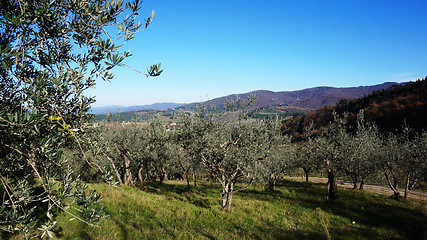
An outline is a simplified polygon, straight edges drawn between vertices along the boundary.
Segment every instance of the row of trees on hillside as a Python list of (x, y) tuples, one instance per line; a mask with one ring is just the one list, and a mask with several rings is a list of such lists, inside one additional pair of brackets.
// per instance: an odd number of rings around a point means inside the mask
[[(194, 185), (196, 185), (197, 175), (203, 174), (218, 182), (222, 187), (223, 209), (230, 210), (233, 195), (243, 189), (236, 189), (236, 182), (247, 182), (246, 190), (254, 181), (260, 181), (273, 190), (277, 180), (287, 168), (286, 164), (290, 162), (293, 154), (290, 139), (282, 136), (280, 130), (280, 121), (257, 121), (242, 117), (241, 112), (229, 112), (221, 114), (213, 114), (207, 111), (200, 111), (190, 114), (182, 113), (182, 122), (177, 126), (167, 126), (159, 119), (152, 120), (148, 126), (138, 123), (125, 126), (120, 124), (114, 125), (102, 125), (92, 131), (86, 141), (97, 142), (97, 148), (87, 153), (93, 165), (100, 166), (112, 175), (118, 183), (130, 185), (156, 180), (162, 181), (168, 178), (186, 178), (188, 186), (190, 186), (190, 176), (193, 176)], [(76, 161), (75, 169), (82, 169), (75, 173), (92, 181), (95, 175), (93, 168), (79, 167), (80, 161)], [(99, 178), (104, 176), (98, 174)]]
[(393, 191), (395, 198), (399, 197), (398, 186), (404, 184), (404, 197), (406, 198), (409, 190), (419, 184), (425, 184), (427, 171), (426, 138), (426, 131), (418, 133), (404, 125), (400, 131), (392, 133), (382, 134), (376, 124), (365, 120), (362, 110), (357, 116), (357, 125), (348, 124), (345, 117), (339, 117), (334, 113), (335, 120), (327, 127), (321, 131), (315, 130), (311, 127), (306, 128), (305, 141), (296, 144), (297, 148), (296, 165), (302, 168), (305, 172), (307, 181), (309, 172), (321, 169), (326, 169), (328, 178), (328, 199), (336, 199), (336, 176), (342, 176), (351, 180), (355, 188), (363, 189), (364, 184), (370, 181), (387, 183)]
[[(262, 183), (267, 190), (273, 190), (277, 180), (287, 173), (293, 173), (299, 169), (303, 169), (307, 182), (312, 172), (324, 174), (328, 177), (328, 188), (327, 199), (332, 200), (337, 199), (337, 176), (352, 180), (355, 188), (362, 188), (368, 182), (385, 182), (395, 192), (394, 196), (399, 197), (398, 186), (403, 184), (406, 198), (408, 190), (426, 182), (427, 164), (427, 133), (416, 134), (406, 127), (399, 133), (382, 134), (374, 123), (365, 121), (362, 111), (358, 114), (356, 126), (347, 124), (345, 117), (335, 114), (335, 120), (321, 132), (310, 127), (306, 128), (303, 142), (291, 143), (290, 137), (282, 135), (280, 129), (281, 124), (279, 120), (256, 120), (244, 117), (241, 111), (219, 113), (213, 114), (207, 111), (198, 111), (193, 113), (182, 113), (182, 123), (176, 126), (168, 126), (158, 119), (153, 120), (148, 126), (138, 123), (126, 126), (121, 124), (113, 125), (101, 125), (93, 131), (91, 137), (98, 147), (90, 161), (106, 170), (117, 183), (130, 185), (171, 178), (186, 178), (189, 188), (191, 176), (196, 186), (197, 176), (203, 175), (218, 183), (222, 190), (222, 209), (230, 210), (233, 194), (248, 188), (254, 182)], [(94, 173), (86, 171), (93, 168), (84, 167), (84, 172), (78, 172), (82, 177), (93, 178)]]

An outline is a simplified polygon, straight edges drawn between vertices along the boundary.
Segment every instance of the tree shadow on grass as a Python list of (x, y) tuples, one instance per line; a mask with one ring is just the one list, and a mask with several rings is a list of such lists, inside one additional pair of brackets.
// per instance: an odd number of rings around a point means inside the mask
[[(285, 230), (282, 228), (275, 227), (271, 228), (263, 229), (261, 227), (260, 231), (269, 231), (270, 233), (270, 239), (275, 239), (279, 240), (286, 239), (294, 239), (298, 240), (301, 239), (310, 240), (314, 240), (325, 239), (325, 238), (321, 233), (317, 232), (308, 232), (300, 230)], [(265, 239), (261, 236), (256, 238), (257, 239)]]
[(422, 213), (410, 208), (411, 202), (402, 200), (398, 201), (390, 198), (389, 196), (373, 194), (347, 189), (340, 189), (340, 195), (338, 201), (330, 202), (325, 201), (320, 203), (320, 207), (324, 210), (351, 220), (364, 225), (375, 227), (391, 229), (399, 233), (401, 238), (414, 239), (424, 239), (427, 222), (427, 217)]
[[(266, 190), (258, 188), (252, 188), (238, 193), (243, 198), (254, 199), (262, 201), (271, 201), (272, 199), (277, 200), (289, 199), (289, 200), (297, 198), (301, 199), (302, 196), (305, 200), (301, 202), (307, 202), (305, 196), (318, 196), (322, 194), (321, 184), (317, 183), (296, 182), (284, 180), (277, 183), (275, 190)], [(313, 206), (317, 205), (317, 201), (312, 202)]]
[(207, 208), (211, 208), (212, 205), (217, 204), (214, 199), (219, 195), (220, 190), (215, 186), (207, 184), (200, 185), (196, 188), (192, 187), (188, 188), (187, 185), (171, 184), (167, 183), (155, 182), (151, 182), (139, 187), (140, 190), (151, 193), (162, 195), (166, 197), (171, 200), (176, 200), (189, 203), (199, 207)]
[[(257, 188), (252, 188), (238, 193), (240, 198), (247, 200), (255, 199), (259, 201), (283, 201), (298, 208), (306, 209), (312, 211), (319, 208), (328, 213), (348, 219), (348, 224), (340, 223), (336, 226), (331, 226), (330, 233), (335, 238), (347, 239), (356, 238), (361, 235), (372, 239), (385, 238), (378, 235), (379, 228), (388, 229), (392, 235), (388, 238), (417, 239), (424, 239), (427, 223), (425, 214), (407, 207), (410, 203), (403, 200), (399, 201), (391, 199), (386, 196), (348, 189), (339, 189), (339, 196), (338, 200), (331, 202), (326, 201), (326, 185), (321, 183), (310, 183), (284, 180), (279, 183), (276, 191), (268, 191)], [(221, 187), (210, 184), (201, 184), (195, 189), (188, 189), (186, 185), (163, 183), (151, 183), (141, 187), (144, 191), (162, 195), (168, 198), (189, 203), (199, 207), (209, 208), (213, 205), (218, 205)], [(290, 239), (313, 239), (326, 238), (317, 232), (305, 232), (297, 229), (289, 230), (279, 225), (269, 226), (261, 225), (258, 230), (262, 232), (269, 231), (274, 231), (273, 239), (281, 239), (285, 236)], [(255, 239), (260, 236), (255, 235), (251, 236)], [(352, 220), (357, 224), (351, 224)], [(332, 223), (337, 220), (331, 219)]]
[(338, 192), (339, 196), (338, 200), (330, 202), (326, 200), (326, 185), (322, 183), (310, 183), (284, 180), (279, 183), (276, 191), (269, 191), (258, 189), (252, 189), (239, 193), (242, 198), (247, 199), (255, 199), (261, 201), (285, 201), (289, 204), (307, 209), (314, 210), (318, 208), (333, 215), (340, 216), (361, 225), (369, 226), (366, 228), (358, 228), (351, 225), (338, 228), (332, 228), (331, 233), (335, 236), (351, 239), (347, 236), (352, 236), (356, 237), (360, 235), (368, 236), (372, 239), (378, 238), (377, 233), (372, 228), (385, 228), (397, 232), (399, 237), (405, 239), (425, 239), (426, 235), (427, 218), (425, 214), (420, 211), (414, 210), (409, 207), (411, 203), (405, 200), (393, 200), (389, 196), (369, 193), (358, 190), (344, 189), (340, 188)]

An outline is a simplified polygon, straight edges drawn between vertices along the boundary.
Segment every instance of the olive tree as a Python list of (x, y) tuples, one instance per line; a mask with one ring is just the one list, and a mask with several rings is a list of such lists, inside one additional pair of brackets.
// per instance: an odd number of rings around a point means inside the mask
[[(198, 137), (197, 145), (194, 152), (209, 174), (213, 178), (221, 185), (222, 191), (222, 209), (226, 211), (230, 211), (233, 195), (236, 193), (249, 188), (257, 176), (257, 167), (261, 159), (264, 159), (264, 152), (260, 150), (259, 134), (263, 131), (259, 126), (259, 122), (247, 118), (248, 109), (252, 102), (255, 101), (256, 96), (251, 96), (246, 102), (242, 99), (238, 98), (227, 101), (225, 105), (225, 112), (220, 112), (212, 115), (208, 110), (194, 116), (199, 119), (196, 123), (197, 125), (201, 124), (202, 132), (197, 133)], [(235, 189), (237, 182), (246, 182), (247, 186), (239, 189)]]
[(285, 136), (281, 134), (281, 124), (277, 117), (275, 120), (264, 120), (260, 121), (253, 127), (257, 137), (252, 141), (252, 153), (256, 152), (259, 157), (256, 163), (256, 169), (257, 177), (265, 186), (269, 191), (274, 191), (277, 180), (288, 170), (292, 167), (292, 163), (295, 157), (295, 151), (291, 144), (291, 140), (289, 136)]
[[(204, 135), (202, 144), (202, 150), (200, 154), (200, 158), (205, 165), (207, 170), (211, 175), (215, 179), (221, 184), (222, 190), (222, 209), (226, 211), (230, 211), (233, 194), (248, 188), (252, 183), (256, 176), (256, 163), (260, 157), (260, 153), (253, 150), (257, 149), (251, 144), (257, 139), (256, 128), (247, 121), (243, 121), (236, 125), (231, 122), (220, 120), (216, 120), (212, 128)], [(235, 189), (236, 183), (240, 180), (245, 180), (249, 183), (245, 188)]]
[(197, 180), (196, 175), (199, 170), (203, 170), (203, 164), (200, 157), (204, 144), (204, 137), (207, 132), (211, 131), (210, 129), (214, 127), (213, 123), (212, 114), (205, 108), (200, 106), (193, 112), (182, 112), (181, 115), (182, 121), (177, 129), (176, 142), (183, 154), (182, 158), (177, 159), (177, 165), (181, 170), (185, 177), (187, 182), (187, 186), (190, 187), (190, 172), (192, 172), (194, 184), (195, 187), (197, 184)]
[(419, 134), (415, 137), (414, 141), (416, 145), (416, 151), (414, 155), (415, 164), (416, 170), (414, 173), (416, 173), (416, 177), (415, 177), (411, 187), (415, 187), (416, 185), (423, 186), (427, 183), (427, 130), (425, 130)]
[(327, 187), (327, 200), (332, 201), (337, 199), (337, 178), (338, 172), (342, 170), (343, 164), (345, 158), (352, 154), (351, 150), (352, 150), (351, 146), (347, 143), (351, 143), (351, 135), (347, 132), (346, 121), (345, 116), (341, 118), (334, 112), (334, 120), (329, 127), (324, 130), (322, 136), (316, 138), (316, 141), (319, 146), (320, 151), (321, 149), (320, 155), (323, 160), (327, 173), (328, 178)]
[(169, 129), (160, 119), (157, 118), (149, 122), (148, 126), (144, 126), (140, 123), (124, 124), (110, 124), (99, 127), (101, 133), (96, 135), (96, 144), (99, 148), (99, 153), (103, 155), (107, 160), (105, 162), (120, 184), (129, 185), (134, 185), (138, 179), (141, 184), (148, 180), (152, 181), (158, 179), (161, 181), (167, 180), (168, 173), (172, 166), (176, 162), (173, 158), (178, 155), (178, 150), (174, 142), (173, 136), (174, 132)]
[(101, 134), (95, 135), (96, 139), (92, 139), (97, 143), (96, 145), (99, 149), (99, 154), (103, 156), (107, 161), (109, 167), (119, 183), (126, 185), (132, 185), (135, 183), (136, 169), (140, 168), (143, 161), (136, 161), (143, 153), (143, 147), (146, 143), (144, 136), (144, 130), (137, 124), (133, 124), (129, 126), (125, 126), (121, 124), (111, 124), (98, 127)]
[[(231, 208), (232, 198), (234, 194), (250, 187), (256, 176), (256, 163), (260, 157), (259, 152), (253, 151), (255, 149), (253, 144), (257, 137), (255, 123), (245, 117), (247, 108), (242, 110), (243, 101), (239, 99), (230, 101), (226, 105), (226, 111), (214, 114), (206, 108), (200, 108), (195, 112), (190, 112), (188, 117), (183, 116), (183, 122), (180, 127), (181, 148), (191, 159), (193, 166), (202, 165), (207, 173), (221, 185), (222, 191), (222, 209), (228, 212)], [(246, 181), (248, 184), (245, 188), (235, 189), (237, 181)]]
[(304, 172), (306, 182), (309, 182), (309, 173), (321, 169), (323, 165), (322, 164), (321, 152), (319, 142), (315, 140), (314, 130), (311, 123), (305, 130), (304, 135), (304, 141), (299, 143), (295, 147), (295, 157), (292, 163), (293, 168), (302, 168)]
[(347, 176), (352, 179), (354, 190), (358, 187), (358, 182), (360, 181), (359, 189), (363, 189), (363, 187), (369, 177), (374, 177), (380, 167), (380, 155), (382, 143), (381, 135), (377, 126), (373, 122), (369, 122), (364, 119), (363, 110), (357, 116), (357, 125), (354, 134), (349, 138), (349, 142), (346, 143), (347, 149), (347, 154), (342, 164), (342, 168)]
[(401, 165), (402, 157), (401, 150), (401, 146), (399, 140), (399, 136), (394, 133), (389, 133), (386, 138), (386, 140), (383, 146), (382, 153), (382, 157), (381, 164), (385, 178), (390, 188), (393, 192), (393, 196), (397, 199), (400, 195), (398, 189), (401, 177), (402, 179)]
[(146, 137), (147, 141), (145, 146), (138, 146), (144, 149), (144, 157), (149, 164), (153, 171), (150, 175), (154, 176), (154, 180), (158, 178), (161, 182), (168, 179), (168, 173), (174, 161), (172, 161), (177, 150), (174, 143), (173, 138), (173, 133), (158, 117), (150, 122), (146, 132)]
[[(55, 223), (51, 218), (53, 209), (60, 209), (89, 224), (94, 224), (103, 216), (96, 204), (100, 199), (97, 193), (88, 193), (84, 185), (74, 182), (70, 175), (71, 170), (61, 156), (61, 150), (68, 147), (81, 148), (79, 138), (85, 128), (85, 124), (90, 117), (86, 113), (94, 99), (83, 94), (85, 90), (95, 85), (96, 79), (111, 80), (114, 76), (111, 70), (115, 67), (124, 65), (123, 59), (132, 55), (128, 52), (121, 52), (120, 47), (127, 41), (133, 38), (134, 34), (148, 26), (152, 22), (154, 11), (142, 24), (135, 21), (143, 1), (136, 0), (125, 4), (120, 0), (90, 0), (86, 1), (74, 0), (51, 1), (39, 0), (5, 0), (0, 2), (0, 155), (0, 193), (2, 197), (0, 204), (0, 230), (11, 232), (20, 231), (29, 236), (35, 228), (37, 220), (34, 210), (43, 205), (48, 209), (46, 222), (39, 227), (41, 236), (50, 235)], [(146, 76), (155, 76), (162, 73), (158, 65), (153, 65)], [(43, 194), (34, 190), (34, 178), (43, 187)], [(78, 209), (78, 215), (68, 211), (69, 207)]]
[(407, 198), (408, 190), (416, 186), (417, 183), (425, 181), (426, 167), (427, 163), (426, 156), (426, 135), (425, 131), (421, 133), (414, 133), (413, 130), (406, 126), (404, 126), (400, 134), (398, 133), (389, 133), (382, 150), (382, 162), (381, 162), (385, 178), (388, 185), (393, 192), (393, 197), (398, 198), (401, 196), (399, 190), (399, 185), (404, 185), (404, 198)]
[(353, 129), (351, 124), (347, 124), (347, 113), (341, 118), (334, 112), (334, 120), (324, 131), (321, 137), (317, 138), (316, 141), (319, 146), (321, 156), (324, 162), (328, 175), (328, 180), (327, 187), (328, 191), (327, 200), (333, 200), (337, 198), (337, 184), (336, 180), (338, 172), (342, 171), (353, 180), (354, 188), (356, 188), (358, 180), (362, 180), (360, 188), (363, 188), (364, 181), (375, 172), (378, 166), (380, 166), (378, 153), (382, 142), (380, 136), (378, 129), (373, 123), (366, 122), (363, 117), (363, 111), (358, 114), (356, 129)]
[(401, 166), (404, 178), (404, 198), (406, 199), (408, 195), (408, 190), (413, 189), (418, 183), (422, 184), (427, 172), (426, 165), (427, 165), (426, 138), (426, 132), (414, 133), (412, 129), (405, 127), (403, 130), (402, 136), (401, 151), (402, 162)]

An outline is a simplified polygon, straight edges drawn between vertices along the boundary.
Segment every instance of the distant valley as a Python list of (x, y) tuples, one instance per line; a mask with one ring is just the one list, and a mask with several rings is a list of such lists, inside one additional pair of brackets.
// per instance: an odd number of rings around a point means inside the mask
[(153, 115), (159, 115), (169, 119), (173, 119), (179, 109), (193, 110), (199, 104), (218, 109), (223, 109), (226, 101), (235, 100), (240, 97), (246, 103), (251, 96), (256, 96), (256, 99), (249, 108), (252, 109), (251, 117), (261, 118), (278, 115), (284, 118), (296, 115), (327, 106), (335, 106), (341, 99), (354, 99), (362, 97), (371, 93), (377, 90), (386, 89), (399, 83), (391, 82), (387, 82), (379, 85), (352, 87), (341, 88), (329, 87), (317, 87), (294, 91), (286, 91), (276, 92), (264, 90), (260, 90), (247, 93), (230, 95), (223, 97), (217, 98), (201, 103), (182, 104), (176, 103), (159, 103), (148, 105), (124, 107), (118, 106), (95, 107), (91, 109), (92, 113), (96, 115), (94, 119), (96, 121), (104, 120), (108, 114), (120, 113), (120, 121), (146, 120), (155, 116)]
[(121, 113), (128, 112), (132, 112), (146, 110), (165, 110), (180, 107), (186, 104), (178, 103), (156, 103), (154, 104), (147, 105), (131, 106), (112, 106), (96, 107), (92, 107), (90, 113), (95, 114), (107, 114), (111, 113), (113, 114), (118, 112)]

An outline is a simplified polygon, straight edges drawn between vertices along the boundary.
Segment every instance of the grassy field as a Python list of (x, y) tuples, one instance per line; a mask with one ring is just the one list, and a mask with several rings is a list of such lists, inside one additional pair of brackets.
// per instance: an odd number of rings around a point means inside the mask
[(276, 191), (269, 192), (258, 187), (236, 194), (233, 200), (231, 213), (220, 210), (220, 187), (207, 181), (195, 189), (188, 190), (184, 182), (170, 181), (163, 184), (155, 183), (137, 189), (129, 187), (111, 188), (104, 184), (94, 184), (90, 186), (103, 195), (108, 218), (102, 221), (99, 228), (91, 227), (75, 220), (69, 221), (71, 217), (61, 213), (56, 218), (59, 224), (55, 236), (60, 239), (425, 239), (427, 226), (426, 207), (421, 203), (401, 200), (397, 201), (383, 195), (348, 189), (339, 189), (339, 200), (334, 202), (325, 202), (325, 185), (292, 181), (282, 181)]

